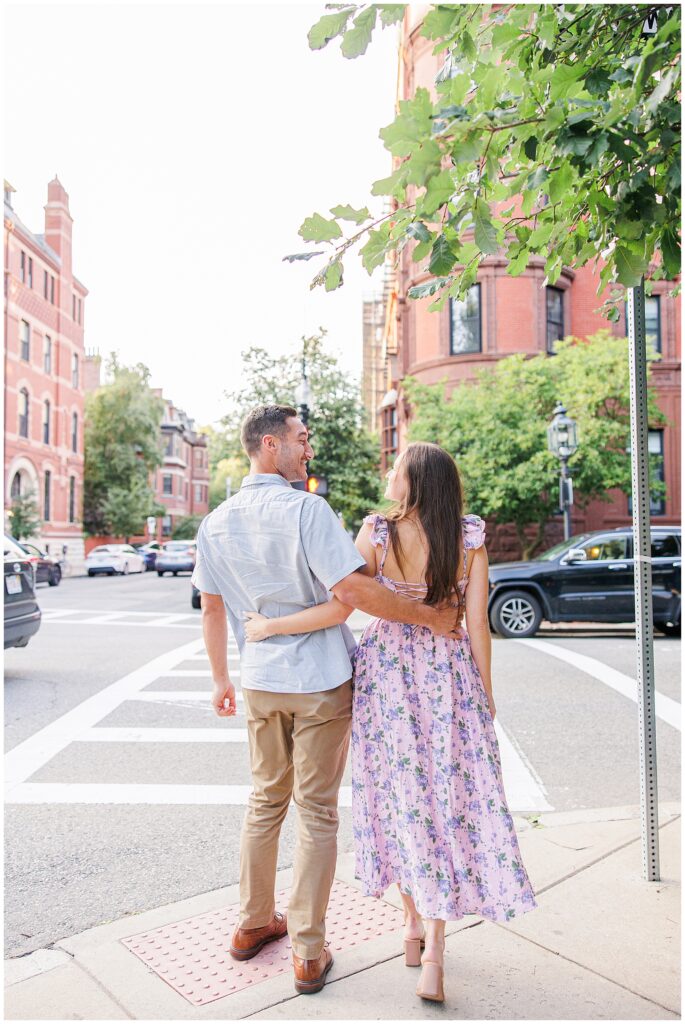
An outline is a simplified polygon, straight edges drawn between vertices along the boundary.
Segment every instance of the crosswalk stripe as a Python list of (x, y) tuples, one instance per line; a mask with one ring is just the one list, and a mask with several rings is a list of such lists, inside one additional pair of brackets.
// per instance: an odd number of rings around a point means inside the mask
[[(564, 646), (532, 638), (522, 638), (515, 641), (521, 644), (525, 644), (544, 653), (570, 664), (636, 703), (638, 698), (636, 680), (599, 660), (576, 652)], [(677, 730), (681, 731), (681, 707), (678, 702), (658, 692), (655, 692), (655, 710), (656, 716)]]
[[(209, 705), (211, 698), (210, 693), (207, 689), (206, 691), (142, 691), (126, 699), (129, 700), (155, 703), (176, 702), (200, 702)], [(243, 702), (243, 696), (238, 688), (236, 692), (236, 701)]]

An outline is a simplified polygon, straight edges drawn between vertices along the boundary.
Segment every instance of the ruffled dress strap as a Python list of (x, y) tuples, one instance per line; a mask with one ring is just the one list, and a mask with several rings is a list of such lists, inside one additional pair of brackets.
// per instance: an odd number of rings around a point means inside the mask
[(389, 533), (387, 520), (381, 513), (374, 513), (365, 517), (363, 523), (371, 525), (370, 541), (375, 546), (381, 546), (381, 557), (379, 567), (379, 573), (382, 573), (388, 551), (388, 545)]
[(467, 550), (480, 548), (484, 543), (486, 528), (486, 523), (482, 518), (475, 514), (467, 514), (462, 517), (462, 529), (464, 553), (464, 564), (463, 579), (466, 579), (467, 559)]

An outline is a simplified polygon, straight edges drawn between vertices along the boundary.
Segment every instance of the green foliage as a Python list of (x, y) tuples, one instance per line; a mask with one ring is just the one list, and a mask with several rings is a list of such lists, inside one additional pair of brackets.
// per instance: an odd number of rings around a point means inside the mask
[(156, 503), (153, 492), (142, 477), (134, 476), (126, 486), (110, 485), (101, 504), (101, 511), (104, 531), (118, 537), (124, 537), (127, 543), (132, 535), (144, 534), (144, 521), (148, 515), (164, 515), (165, 509)]
[(190, 515), (192, 516), (183, 517), (176, 520), (174, 526), (171, 536), (172, 540), (194, 540), (200, 525), (204, 517), (201, 515)]
[(86, 396), (85, 421), (84, 518), (85, 530), (92, 535), (108, 533), (127, 537), (144, 531), (144, 520), (147, 515), (162, 514), (148, 482), (150, 472), (161, 464), (160, 425), (163, 413), (163, 401), (153, 394), (149, 386), (149, 371), (141, 364), (129, 367), (119, 365), (116, 355), (112, 353), (107, 368), (109, 383)]
[[(525, 558), (532, 558), (542, 542), (544, 526), (558, 508), (559, 461), (547, 448), (547, 431), (556, 403), (562, 400), (579, 429), (579, 448), (569, 461), (576, 502), (582, 509), (593, 499), (608, 500), (612, 487), (630, 493), (631, 469), (627, 448), (630, 441), (628, 339), (614, 337), (605, 329), (585, 341), (570, 337), (557, 343), (556, 356), (513, 354), (478, 372), (474, 382), (463, 382), (447, 397), (445, 385), (422, 385), (408, 378), (403, 383), (413, 407), (410, 439), (438, 442), (454, 455), (463, 478), (468, 507), (499, 522), (514, 522)], [(662, 424), (667, 420), (657, 407), (654, 391), (649, 389), (649, 423)], [(655, 476), (657, 456), (650, 456), (653, 478), (651, 490), (654, 497), (663, 494), (664, 486)], [(538, 528), (532, 540), (523, 532), (532, 525)]]
[[(378, 502), (380, 494), (378, 442), (363, 426), (359, 387), (351, 381), (338, 365), (336, 358), (325, 351), (323, 328), (318, 335), (303, 339), (308, 376), (313, 396), (309, 425), (315, 457), (311, 464), (312, 471), (326, 476), (329, 484), (328, 500), (334, 510), (342, 515), (347, 528), (357, 531), (364, 516)], [(222, 467), (221, 473), (213, 471), (209, 497), (213, 507), (225, 498), (225, 479), (228, 474), (235, 490), (248, 466), (240, 444), (240, 425), (247, 410), (260, 403), (294, 404), (295, 390), (301, 378), (302, 349), (276, 358), (264, 348), (252, 347), (243, 354), (243, 387), (227, 395), (230, 410), (222, 420), (224, 432), (210, 439), (210, 466)], [(220, 458), (214, 464), (212, 454), (219, 454)]]
[(10, 522), (10, 533), (17, 540), (27, 540), (37, 535), (41, 527), (41, 521), (37, 499), (34, 492), (31, 491), (12, 499), (8, 515)]
[[(657, 34), (643, 36), (646, 4), (611, 4), (432, 5), (419, 30), (446, 59), (436, 82), (436, 100), (424, 87), (399, 104), (396, 119), (379, 133), (397, 163), (392, 175), (374, 183), (371, 192), (395, 200), (401, 206), (347, 236), (341, 223), (349, 206), (332, 207), (333, 220), (314, 214), (299, 230), (305, 240), (328, 243), (328, 264), (311, 282), (329, 289), (342, 285), (342, 257), (362, 239), (362, 263), (369, 273), (411, 241), (422, 259), (430, 253), (429, 270), (437, 284), (433, 291), (464, 298), (484, 257), (502, 250), (511, 276), (522, 274), (532, 254), (545, 258), (545, 284), (555, 283), (564, 265), (579, 267), (600, 255), (606, 263), (599, 276), (598, 296), (609, 285), (617, 285), (599, 309), (612, 321), (617, 321), (624, 288), (637, 286), (643, 276), (674, 278), (680, 271), (680, 7), (659, 7)], [(320, 19), (309, 34), (310, 46), (318, 50), (339, 36), (344, 57), (356, 57), (367, 50), (375, 24), (390, 25), (402, 18), (402, 5), (348, 5)], [(415, 230), (431, 226), (432, 247)], [(420, 298), (425, 292), (412, 288), (409, 297)]]

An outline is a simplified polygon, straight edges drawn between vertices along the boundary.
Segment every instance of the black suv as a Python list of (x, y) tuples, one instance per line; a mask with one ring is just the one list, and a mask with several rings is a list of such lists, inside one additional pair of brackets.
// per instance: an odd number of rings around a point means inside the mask
[[(495, 633), (507, 638), (533, 637), (543, 619), (553, 623), (577, 621), (616, 623), (634, 622), (635, 618), (632, 527), (623, 527), (578, 535), (560, 543), (533, 560), (495, 563), (489, 567), (489, 592), (488, 609), (491, 626)], [(680, 635), (681, 599), (681, 528), (653, 526), (651, 532), (653, 622), (656, 628), (668, 635)]]

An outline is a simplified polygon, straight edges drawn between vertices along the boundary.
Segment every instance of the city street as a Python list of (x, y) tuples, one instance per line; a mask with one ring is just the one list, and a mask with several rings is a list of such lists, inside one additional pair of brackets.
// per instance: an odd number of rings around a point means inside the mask
[[(237, 882), (238, 838), (250, 781), (244, 718), (217, 720), (209, 704), (209, 668), (202, 642), (199, 613), (190, 607), (190, 578), (148, 575), (67, 579), (57, 588), (40, 587), (37, 592), (44, 616), (41, 630), (26, 648), (6, 651), (5, 703), (7, 808), (6, 827), (6, 956), (18, 956), (90, 927)], [(493, 640), (493, 669), (499, 740), (511, 812), (531, 817), (540, 812), (637, 805), (639, 801), (637, 706), (635, 699), (635, 642), (630, 627), (546, 627), (531, 641)], [(678, 801), (680, 728), (679, 641), (655, 635), (659, 800)], [(348, 772), (341, 795), (340, 851), (352, 850)], [(292, 809), (284, 828), (280, 868), (291, 863), (293, 832)], [(230, 639), (230, 668), (239, 687), (238, 656)], [(357, 613), (352, 624), (359, 632), (365, 617)]]

